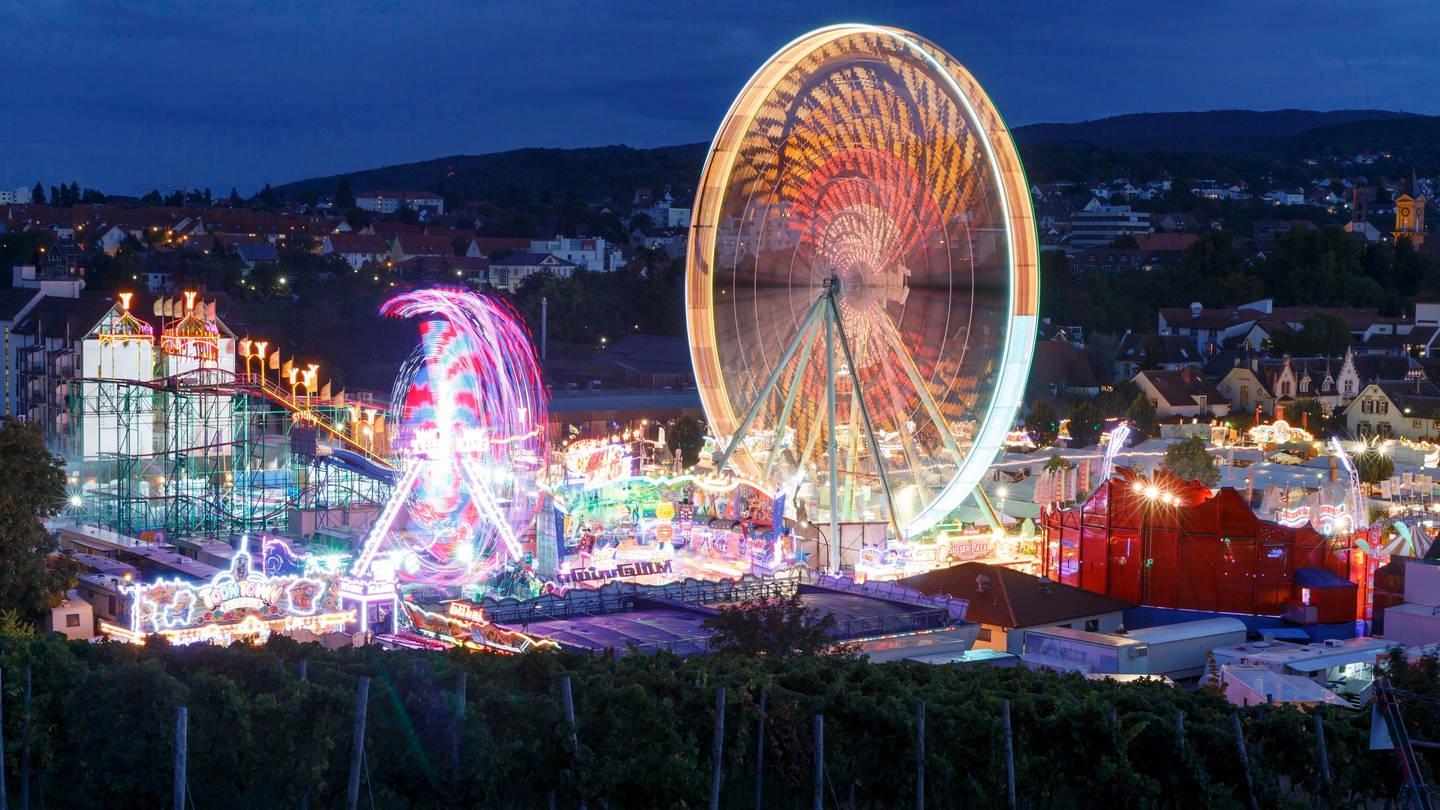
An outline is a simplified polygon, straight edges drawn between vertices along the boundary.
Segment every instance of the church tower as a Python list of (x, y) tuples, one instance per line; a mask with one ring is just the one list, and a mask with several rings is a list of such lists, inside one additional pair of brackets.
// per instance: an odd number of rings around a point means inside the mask
[(1403, 194), (1394, 200), (1396, 216), (1393, 237), (1397, 242), (1402, 238), (1409, 238), (1413, 246), (1419, 249), (1423, 243), (1425, 235), (1424, 224), (1425, 196), (1421, 193), (1412, 168), (1411, 194)]

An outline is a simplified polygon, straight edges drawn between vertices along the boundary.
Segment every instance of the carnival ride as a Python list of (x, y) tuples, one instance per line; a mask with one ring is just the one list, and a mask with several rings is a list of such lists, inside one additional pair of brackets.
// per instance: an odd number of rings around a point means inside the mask
[(898, 538), (914, 538), (950, 514), (975, 488), (1006, 438), (1021, 399), (1034, 346), (1038, 295), (1037, 239), (1028, 188), (1009, 132), (981, 86), (957, 61), (929, 41), (899, 29), (843, 24), (817, 30), (789, 44), (759, 69), (729, 110), (708, 154), (692, 219), (687, 274), (687, 322), (698, 388), (711, 427), (724, 447), (715, 464), (819, 507), (810, 511), (838, 538), (840, 521), (887, 521)]
[(285, 528), (295, 510), (317, 515), (313, 527), (328, 526), (328, 515), (356, 508), (371, 510), (386, 499), (392, 474), (384, 409), (346, 401), (344, 392), (332, 395), (329, 382), (321, 383), (316, 363), (300, 369), (263, 341), (236, 338), (196, 293), (186, 293), (182, 300), (156, 300), (154, 326), (131, 312), (132, 295), (122, 292), (119, 301), (83, 340), (79, 362), (56, 387), (66, 409), (56, 421), (52, 444), (68, 461), (69, 493), (65, 519), (142, 539), (205, 535), (227, 537), (252, 531)]
[(421, 344), (399, 374), (391, 403), (400, 424), (393, 443), (398, 453), (396, 483), (388, 501), (372, 527), (350, 573), (356, 582), (373, 580), (375, 574), (430, 586), (467, 586), (489, 578), (506, 566), (527, 562), (526, 537), (538, 512), (539, 480), (547, 461), (546, 402), (539, 369), (522, 321), (513, 309), (494, 298), (458, 290), (422, 290), (394, 297), (381, 306), (382, 315), (420, 319)]

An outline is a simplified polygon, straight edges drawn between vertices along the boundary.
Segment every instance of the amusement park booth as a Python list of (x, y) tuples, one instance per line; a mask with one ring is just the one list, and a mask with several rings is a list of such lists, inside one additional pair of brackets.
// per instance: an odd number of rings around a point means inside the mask
[(1057, 581), (1146, 606), (1213, 612), (1277, 616), (1286, 612), (1287, 604), (1304, 603), (1303, 583), (1297, 588), (1296, 573), (1301, 569), (1321, 569), (1355, 585), (1354, 600), (1344, 607), (1332, 595), (1325, 598), (1324, 620), (1341, 622), (1363, 617), (1368, 607), (1368, 580), (1373, 561), (1347, 532), (1325, 536), (1306, 525), (1292, 528), (1259, 519), (1234, 488), (1208, 489), (1197, 482), (1184, 481), (1161, 469), (1149, 477), (1122, 467), (1083, 503), (1070, 509), (1045, 509), (1040, 520), (1044, 533), (1042, 571)]

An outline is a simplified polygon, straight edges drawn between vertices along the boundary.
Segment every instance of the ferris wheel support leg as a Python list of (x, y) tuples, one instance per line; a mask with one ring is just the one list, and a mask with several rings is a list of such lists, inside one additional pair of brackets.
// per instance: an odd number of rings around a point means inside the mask
[(839, 569), (838, 561), (832, 560), (832, 555), (843, 558), (838, 547), (840, 541), (839, 528), (839, 505), (837, 439), (836, 374), (836, 366), (834, 350), (834, 325), (832, 309), (827, 305), (824, 312), (824, 320), (826, 359), (828, 428), (827, 434), (827, 453), (829, 472), (830, 504), (830, 530), (829, 547), (824, 557), (826, 572)]
[[(776, 423), (777, 427), (770, 451), (766, 459), (762, 482), (769, 482), (777, 456), (785, 434), (784, 429), (788, 424), (799, 389), (814, 346), (817, 330), (813, 329), (807, 330), (807, 337), (788, 390), (780, 418)], [(803, 467), (803, 459), (797, 464), (797, 468)]]
[(935, 425), (944, 446), (955, 458), (957, 465), (963, 465), (965, 458), (961, 452), (951, 432), (948, 424), (943, 418), (935, 401), (920, 376), (901, 336), (896, 333), (894, 325), (887, 319), (881, 319), (885, 326), (885, 333), (888, 339), (894, 342), (892, 354), (906, 374), (925, 408), (929, 417)]
[(849, 341), (833, 297), (827, 296), (830, 320), (837, 335), (851, 375), (853, 389), (856, 393), (855, 400), (858, 404), (863, 424), (886, 501), (888, 515), (897, 539), (905, 539), (901, 533), (889, 478), (878, 440), (875, 434), (870, 412), (864, 396), (860, 394), (857, 367), (854, 360)]
[(774, 389), (782, 372), (801, 345), (806, 335), (809, 334), (826, 298), (822, 296), (816, 300), (807, 313), (801, 327), (789, 344), (763, 385), (716, 465), (717, 472), (724, 470), (734, 453), (743, 441), (753, 421)]

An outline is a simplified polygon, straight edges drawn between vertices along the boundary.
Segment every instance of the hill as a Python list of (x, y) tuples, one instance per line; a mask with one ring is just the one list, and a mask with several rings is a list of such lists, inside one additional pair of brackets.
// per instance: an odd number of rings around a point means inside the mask
[(1388, 151), (1394, 155), (1394, 160), (1408, 166), (1413, 165), (1420, 174), (1427, 175), (1440, 171), (1440, 116), (1409, 116), (1403, 118), (1356, 121), (1340, 125), (1314, 129), (1275, 141), (1265, 150), (1280, 159), (1320, 159), (1350, 157), (1360, 153)]
[(1325, 112), (1293, 109), (1271, 111), (1221, 110), (1198, 112), (1129, 114), (1090, 121), (1066, 124), (1046, 123), (1018, 127), (1012, 133), (1020, 145), (1096, 147), (1108, 149), (1225, 152), (1253, 150), (1284, 138), (1320, 128), (1331, 128), (1361, 121), (1373, 122), (1413, 117), (1408, 114), (1379, 110), (1342, 110)]
[[(1256, 177), (1271, 173), (1292, 183), (1304, 180), (1315, 171), (1300, 165), (1301, 160), (1387, 150), (1423, 172), (1440, 169), (1440, 119), (1382, 110), (1292, 111), (1221, 110), (1204, 112), (1134, 114), (1071, 124), (1035, 124), (1013, 130), (1031, 181), (1100, 179), (1121, 176), (1154, 177), (1165, 171), (1176, 177)], [(356, 194), (377, 189), (439, 190), (452, 199), (482, 200), (506, 212), (528, 211), (543, 216), (560, 216), (564, 209), (607, 198), (626, 205), (637, 188), (663, 189), (669, 183), (677, 200), (689, 197), (700, 172), (708, 144), (698, 143), (641, 150), (621, 145), (572, 149), (526, 149), (478, 155), (460, 155), (345, 174)], [(341, 174), (292, 182), (275, 189), (284, 196), (333, 195)], [(528, 233), (533, 223), (516, 221), (512, 230)]]
[[(442, 190), (448, 196), (489, 201), (506, 208), (537, 204), (549, 206), (611, 198), (628, 203), (637, 187), (653, 188), (657, 193), (667, 185), (697, 181), (708, 144), (697, 143), (640, 150), (622, 145), (572, 149), (531, 148), (479, 155), (458, 155), (426, 161), (358, 171), (345, 175), (356, 193), (381, 189)], [(275, 190), (284, 195), (303, 197), (308, 193), (333, 194), (342, 174), (291, 182)], [(694, 189), (675, 186), (671, 191), (679, 199)]]

